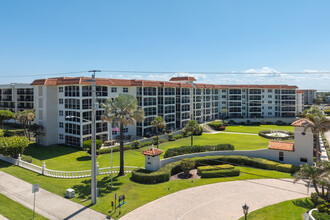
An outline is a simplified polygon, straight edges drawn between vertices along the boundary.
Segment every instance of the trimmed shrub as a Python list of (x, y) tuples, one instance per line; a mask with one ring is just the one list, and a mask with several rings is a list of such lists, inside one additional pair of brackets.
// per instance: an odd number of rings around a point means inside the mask
[(168, 134), (168, 140), (171, 141), (175, 141), (174, 136), (173, 138), (173, 133), (169, 133), (171, 134)]
[(27, 137), (22, 137), (14, 136), (12, 137), (8, 137), (0, 138), (0, 154), (4, 155), (2, 156), (7, 156), (15, 158), (18, 158), (18, 155), (23, 153), (25, 148), (28, 146), (29, 142), (29, 141)]
[(330, 218), (330, 214), (328, 214), (324, 212), (323, 213), (321, 212), (314, 211), (313, 210), (312, 215), (314, 218), (314, 219), (319, 220), (329, 220)]
[(179, 162), (174, 162), (166, 165), (158, 170), (153, 172), (143, 169), (142, 168), (134, 170), (132, 173), (132, 178), (135, 182), (147, 184), (155, 184), (164, 182), (169, 181), (171, 175), (174, 175), (180, 172), (182, 172), (181, 165), (181, 161), (177, 161)]
[(277, 171), (289, 173), (293, 173), (297, 172), (300, 168), (297, 166), (295, 166), (291, 164), (279, 164), (281, 165), (277, 165), (276, 168)]
[(171, 148), (166, 151), (164, 155), (164, 158), (166, 158), (180, 155), (187, 154), (202, 152), (211, 151), (219, 151), (230, 150), (234, 150), (234, 146), (230, 144), (220, 144), (218, 145), (214, 145), (216, 146), (210, 145), (202, 146), (198, 145), (190, 146), (183, 146), (175, 148)]
[(159, 143), (162, 143), (167, 142), (167, 139), (161, 139), (160, 138)]
[(210, 125), (213, 129), (218, 130), (220, 130), (218, 129), (222, 126), (222, 122), (220, 121), (214, 121), (210, 123), (209, 122), (209, 127)]
[(132, 148), (135, 149), (139, 149), (140, 147), (140, 143), (136, 140), (132, 142)]
[(317, 206), (321, 204), (324, 204), (326, 202), (323, 198), (319, 197), (317, 193), (315, 192), (313, 193), (311, 193), (311, 201)]
[(197, 167), (197, 172), (200, 173), (201, 171), (212, 170), (227, 169), (234, 169), (234, 166), (229, 164), (225, 164), (221, 165), (207, 166), (201, 166)]
[(238, 169), (221, 169), (219, 170), (208, 170), (204, 171), (204, 170), (199, 173), (200, 174), (202, 178), (213, 178), (226, 177), (239, 176), (240, 174), (240, 170)]
[[(84, 141), (82, 146), (85, 151), (87, 151), (90, 155), (91, 151), (92, 140), (90, 139), (91, 140)], [(103, 143), (102, 140), (97, 139), (96, 142), (96, 150), (99, 150), (102, 146)]]
[(195, 161), (193, 160), (188, 159), (185, 159), (181, 160), (181, 168), (186, 176), (187, 175), (188, 175), (190, 170), (192, 170), (195, 166)]
[(330, 109), (325, 109), (324, 112), (326, 115), (330, 116)]
[(23, 155), (21, 158), (21, 160), (26, 161), (24, 162), (32, 163), (32, 157), (31, 156), (27, 156)]
[(150, 141), (146, 142), (140, 142), (140, 145), (141, 147), (150, 146), (155, 143), (152, 142), (154, 141)]
[(221, 126), (221, 128), (220, 126), (218, 130), (221, 131), (225, 130), (226, 128), (226, 126)]
[(0, 129), (0, 137), (4, 137), (4, 130)]
[[(97, 150), (97, 153), (100, 154), (104, 154), (111, 153), (111, 148), (105, 148)], [(124, 151), (133, 149), (131, 145), (124, 145)], [(112, 152), (118, 152), (120, 151), (120, 147), (119, 146), (117, 147), (112, 147)]]
[(173, 137), (175, 140), (183, 138), (183, 135), (179, 134), (177, 135), (176, 135)]
[(326, 214), (330, 215), (330, 203), (324, 202), (326, 203), (320, 204), (318, 205), (317, 208), (319, 212), (324, 213), (328, 213)]

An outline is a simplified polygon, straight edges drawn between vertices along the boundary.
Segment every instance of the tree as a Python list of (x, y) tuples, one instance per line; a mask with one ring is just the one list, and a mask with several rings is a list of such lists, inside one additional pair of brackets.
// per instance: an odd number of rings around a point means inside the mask
[(156, 116), (158, 117), (155, 117), (153, 121), (152, 120), (151, 125), (156, 129), (157, 139), (157, 147), (158, 149), (159, 141), (159, 131), (160, 131), (166, 128), (166, 121), (164, 120), (163, 119), (161, 116)]
[(23, 153), (25, 148), (28, 146), (29, 142), (27, 138), (28, 137), (24, 137), (12, 136), (13, 137), (8, 137), (0, 138), (0, 154), (11, 157), (16, 158), (18, 157), (18, 155)]
[(314, 188), (318, 195), (319, 193), (319, 192), (317, 184), (317, 180), (320, 174), (321, 174), (319, 170), (315, 166), (311, 166), (308, 164), (303, 164), (305, 165), (301, 166), (299, 171), (297, 171), (294, 175), (294, 179), (295, 177), (294, 183), (298, 181), (299, 180), (306, 180), (309, 188), (312, 182)]
[(221, 113), (222, 119), (223, 121), (228, 113), (228, 110), (226, 108), (222, 108)]
[(319, 117), (318, 115), (308, 114), (310, 113), (306, 114), (306, 118), (310, 120), (310, 121), (314, 123), (308, 123), (305, 127), (303, 132), (307, 132), (305, 131), (310, 127), (314, 135), (315, 146), (316, 150), (316, 160), (319, 161), (320, 159), (320, 154), (319, 156), (320, 148), (320, 144), (319, 140), (320, 132), (330, 129), (330, 120), (325, 117)]
[(30, 140), (30, 134), (29, 129), (31, 125), (31, 122), (34, 121), (35, 117), (35, 111), (33, 110), (23, 110), (25, 111), (18, 112), (15, 117), (15, 119), (21, 123), (23, 127), (24, 131), (24, 135), (29, 138), (29, 142)]
[(322, 112), (318, 106), (314, 105), (312, 105), (306, 112), (306, 114), (311, 114), (309, 115), (317, 116), (321, 118), (324, 118), (325, 116)]
[[(91, 153), (92, 140), (86, 140), (88, 141), (84, 141), (82, 145), (83, 149), (89, 153), (90, 155)], [(101, 148), (103, 143), (102, 140), (98, 139), (96, 139), (96, 150), (97, 150)]]
[(29, 127), (29, 129), (33, 134), (34, 138), (35, 136), (36, 141), (36, 145), (40, 144), (39, 143), (39, 138), (43, 133), (43, 126), (41, 125), (39, 125), (35, 123), (33, 124)]
[(144, 113), (143, 109), (139, 108), (138, 109), (137, 100), (134, 96), (126, 94), (121, 94), (113, 100), (109, 99), (104, 103), (101, 104), (102, 108), (104, 108), (106, 114), (102, 115), (102, 121), (107, 121), (111, 123), (115, 126), (120, 128), (120, 170), (118, 176), (124, 175), (124, 127), (131, 125), (134, 125), (136, 121), (144, 121)]
[(191, 132), (191, 146), (193, 146), (193, 137), (194, 133), (200, 130), (200, 127), (197, 121), (193, 120), (189, 121), (185, 128), (185, 129), (187, 132)]
[(15, 114), (13, 112), (6, 110), (0, 110), (0, 122), (3, 130), (4, 125), (3, 124), (4, 121), (8, 120), (13, 119), (15, 118)]
[(188, 177), (189, 177), (189, 171), (193, 169), (195, 166), (195, 161), (190, 159), (185, 159), (181, 160), (181, 167), (183, 171), (185, 176)]

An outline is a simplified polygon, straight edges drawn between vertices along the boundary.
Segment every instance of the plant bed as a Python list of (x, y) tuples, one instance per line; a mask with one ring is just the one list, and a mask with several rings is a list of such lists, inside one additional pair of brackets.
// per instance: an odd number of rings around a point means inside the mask
[(193, 179), (199, 179), (202, 177), (197, 173), (197, 169), (194, 169), (189, 172), (189, 176), (188, 177), (183, 173), (185, 172), (181, 172), (177, 174), (173, 175), (170, 177), (170, 181), (174, 180), (178, 180)]
[(262, 131), (258, 132), (259, 136), (269, 139), (276, 140), (287, 140), (294, 139), (294, 133), (289, 131), (275, 130), (277, 131), (269, 130), (264, 130)]

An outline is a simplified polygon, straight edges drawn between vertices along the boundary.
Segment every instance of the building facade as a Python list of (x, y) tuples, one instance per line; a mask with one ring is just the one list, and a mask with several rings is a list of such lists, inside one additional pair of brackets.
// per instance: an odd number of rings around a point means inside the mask
[(15, 83), (11, 83), (13, 84), (0, 85), (0, 109), (3, 110), (8, 110), (13, 112), (16, 113), (20, 111), (26, 110), (30, 110), (34, 108), (34, 95), (33, 86), (30, 86), (30, 84)]
[[(161, 116), (166, 122), (166, 129), (170, 130), (183, 128), (191, 120), (195, 120), (200, 123), (226, 117), (232, 120), (271, 120), (287, 120), (291, 122), (295, 119), (296, 109), (296, 86), (280, 85), (216, 85), (195, 83), (194, 77), (174, 77), (167, 81), (133, 80), (96, 78), (97, 102), (104, 103), (108, 98), (112, 99), (121, 94), (130, 94), (137, 98), (138, 104), (145, 112), (145, 120), (124, 129), (125, 136), (143, 136), (155, 132), (150, 124), (155, 116)], [(72, 78), (62, 77), (36, 80), (31, 84), (34, 88), (34, 95), (36, 115), (36, 123), (43, 126), (45, 135), (41, 138), (40, 143), (46, 145), (61, 143), (72, 145), (81, 145), (83, 141), (91, 139), (91, 77), (78, 77)], [(102, 109), (97, 107), (96, 114), (96, 124), (97, 138), (107, 140), (111, 131), (114, 136), (119, 135), (117, 131), (109, 128), (109, 124), (101, 121)]]

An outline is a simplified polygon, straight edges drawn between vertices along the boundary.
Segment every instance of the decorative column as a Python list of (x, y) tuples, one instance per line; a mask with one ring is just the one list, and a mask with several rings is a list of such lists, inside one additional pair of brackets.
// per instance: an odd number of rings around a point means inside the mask
[(44, 175), (46, 167), (46, 164), (44, 160), (42, 167), (42, 175)]

